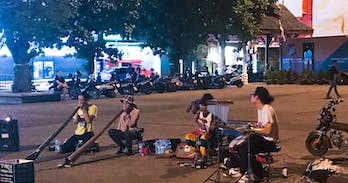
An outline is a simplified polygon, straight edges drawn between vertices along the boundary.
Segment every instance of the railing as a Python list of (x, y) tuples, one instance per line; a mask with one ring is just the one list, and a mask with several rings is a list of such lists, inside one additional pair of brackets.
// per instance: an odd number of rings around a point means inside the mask
[(0, 75), (0, 90), (11, 90), (13, 82), (14, 76), (12, 75)]

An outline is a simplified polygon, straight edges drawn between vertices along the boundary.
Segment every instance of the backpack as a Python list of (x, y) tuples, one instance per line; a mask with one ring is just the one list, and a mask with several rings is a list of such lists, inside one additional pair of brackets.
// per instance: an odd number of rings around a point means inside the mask
[(342, 168), (337, 165), (334, 164), (332, 160), (321, 158), (312, 161), (307, 164), (306, 169), (303, 175), (305, 179), (309, 182), (315, 181), (321, 183), (326, 183), (329, 176), (333, 175), (333, 174), (341, 172), (342, 170), (341, 171)]

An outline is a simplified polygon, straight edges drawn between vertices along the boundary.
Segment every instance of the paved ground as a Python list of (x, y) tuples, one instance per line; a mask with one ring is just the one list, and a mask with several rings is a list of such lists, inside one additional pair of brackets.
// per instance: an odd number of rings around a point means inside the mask
[[(200, 170), (177, 166), (177, 159), (152, 156), (141, 156), (117, 157), (113, 156), (116, 150), (105, 133), (99, 140), (102, 151), (94, 155), (82, 156), (76, 163), (81, 164), (72, 168), (56, 169), (57, 164), (63, 162), (63, 156), (58, 156), (53, 152), (44, 151), (35, 164), (35, 177), (37, 183), (53, 183), (100, 182), (104, 183), (127, 182), (202, 182), (216, 169), (216, 165)], [(304, 142), (308, 132), (314, 129), (320, 108), (326, 102), (324, 98), (327, 87), (323, 85), (306, 86), (300, 85), (268, 85), (266, 86), (275, 97), (274, 106), (277, 112), (280, 122), (279, 126), (280, 130), (282, 151), (273, 155), (276, 161), (273, 165), (275, 172), (272, 182), (298, 182), (307, 162), (315, 158), (305, 150)], [(142, 111), (140, 125), (145, 128), (144, 139), (161, 138), (183, 138), (184, 134), (193, 129), (192, 116), (184, 111), (191, 100), (199, 97), (206, 92), (211, 92), (217, 99), (230, 99), (235, 102), (231, 106), (229, 119), (235, 119), (256, 120), (257, 116), (255, 108), (249, 101), (249, 94), (258, 86), (254, 84), (239, 88), (232, 87), (220, 90), (190, 91), (181, 91), (173, 93), (156, 94), (136, 96), (136, 102)], [(0, 152), (1, 159), (24, 158), (54, 130), (73, 111), (76, 101), (69, 100), (62, 102), (51, 102), (16, 105), (0, 105), (0, 117), (9, 114), (18, 119), (21, 147), (21, 151), (12, 153)], [(100, 99), (91, 101), (99, 106), (98, 116), (95, 122), (95, 131), (98, 132), (113, 116), (119, 112), (120, 104), (119, 99)], [(337, 114), (339, 121), (348, 121), (348, 101), (338, 107)], [(284, 179), (279, 176), (280, 165), (283, 160), (287, 162), (289, 169), (289, 178)], [(62, 141), (73, 133), (74, 125), (70, 123), (66, 128), (57, 138)], [(348, 182), (344, 175), (330, 177), (329, 182)], [(337, 150), (330, 150), (327, 156), (333, 158), (346, 157)], [(340, 86), (339, 89), (343, 96), (348, 97), (348, 86)], [(343, 161), (339, 166), (348, 167), (347, 161)], [(224, 178), (224, 182), (233, 181)]]

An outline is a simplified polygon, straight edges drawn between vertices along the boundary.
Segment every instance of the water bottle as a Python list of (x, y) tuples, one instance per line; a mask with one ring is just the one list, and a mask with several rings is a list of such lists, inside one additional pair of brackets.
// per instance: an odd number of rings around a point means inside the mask
[(75, 151), (80, 148), (83, 142), (83, 140), (78, 140), (78, 143), (76, 144)]
[(60, 141), (59, 140), (55, 140), (55, 152), (59, 152), (60, 150)]
[(288, 173), (287, 164), (283, 158), (282, 172), (282, 174), (283, 178), (287, 178), (288, 177)]
[(144, 156), (144, 147), (145, 147), (144, 143), (139, 143), (138, 146), (139, 151), (139, 155)]

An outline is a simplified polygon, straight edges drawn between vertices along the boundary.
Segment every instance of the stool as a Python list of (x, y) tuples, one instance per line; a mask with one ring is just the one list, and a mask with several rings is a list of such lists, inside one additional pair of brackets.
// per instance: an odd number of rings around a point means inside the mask
[(137, 135), (136, 133), (137, 138), (132, 140), (137, 144), (138, 150), (139, 152), (140, 148), (140, 143), (142, 143), (143, 138), (144, 128), (140, 128), (136, 130)]
[(264, 169), (266, 173), (267, 183), (270, 182), (271, 168), (271, 163), (273, 162), (273, 158), (272, 153), (274, 152), (278, 152), (282, 149), (281, 148), (279, 145), (276, 145), (275, 149), (271, 152), (267, 152), (259, 153), (255, 154), (256, 158), (256, 160), (262, 164)]

